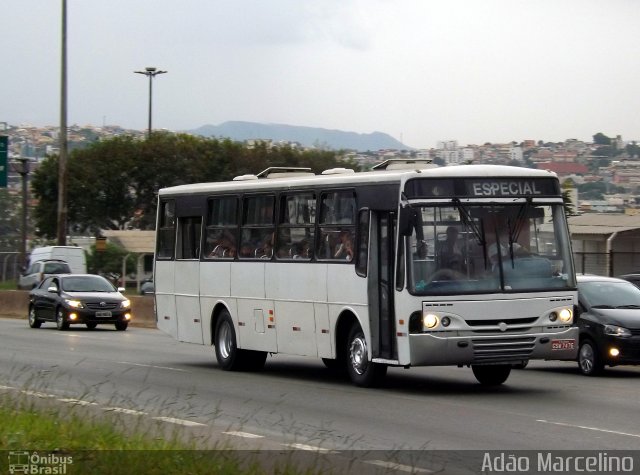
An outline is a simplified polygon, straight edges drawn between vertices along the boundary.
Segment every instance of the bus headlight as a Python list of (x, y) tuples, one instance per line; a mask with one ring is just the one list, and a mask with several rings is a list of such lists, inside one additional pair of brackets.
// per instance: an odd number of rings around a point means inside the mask
[(431, 329), (435, 328), (438, 325), (439, 321), (439, 317), (435, 314), (431, 313), (427, 313), (423, 315), (423, 324), (425, 328)]
[(563, 323), (569, 323), (571, 322), (573, 317), (573, 313), (571, 309), (567, 308), (563, 308), (558, 312), (559, 320)]

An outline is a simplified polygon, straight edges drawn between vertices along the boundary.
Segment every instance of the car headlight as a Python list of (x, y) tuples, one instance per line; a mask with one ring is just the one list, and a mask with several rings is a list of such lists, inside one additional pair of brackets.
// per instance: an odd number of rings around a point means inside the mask
[(631, 333), (630, 330), (623, 327), (612, 325), (604, 325), (604, 334), (619, 337), (631, 337)]
[(65, 299), (65, 302), (69, 307), (81, 309), (84, 308), (84, 304), (80, 301), (79, 300)]
[(130, 300), (126, 299), (127, 300), (123, 300), (120, 305), (121, 308), (129, 308), (131, 304)]

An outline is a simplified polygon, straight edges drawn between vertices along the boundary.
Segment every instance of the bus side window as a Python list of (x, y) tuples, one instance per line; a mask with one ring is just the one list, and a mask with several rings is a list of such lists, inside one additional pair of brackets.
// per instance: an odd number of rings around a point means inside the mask
[(277, 242), (276, 258), (283, 260), (308, 260), (312, 258), (315, 234), (315, 217), (316, 199), (314, 193), (297, 193), (283, 196), (280, 201), (280, 209)]
[(318, 259), (355, 262), (355, 211), (357, 206), (355, 193), (351, 191), (336, 191), (321, 194), (321, 206), (319, 234), (316, 249)]
[(274, 215), (275, 195), (258, 195), (245, 197), (243, 203), (243, 216), (241, 233), (240, 238), (240, 258), (245, 259), (270, 259), (273, 255), (275, 227), (274, 226)]
[(208, 205), (205, 242), (204, 247), (204, 259), (225, 259), (234, 258), (237, 253), (237, 224), (238, 198), (234, 196), (228, 196), (209, 200)]

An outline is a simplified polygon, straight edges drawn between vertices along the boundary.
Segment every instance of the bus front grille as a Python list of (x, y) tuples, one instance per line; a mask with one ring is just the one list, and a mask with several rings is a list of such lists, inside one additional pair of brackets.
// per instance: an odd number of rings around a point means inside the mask
[(473, 350), (474, 354), (474, 362), (479, 363), (484, 363), (518, 361), (529, 358), (534, 349), (536, 337), (515, 337), (513, 338), (487, 339), (472, 339)]

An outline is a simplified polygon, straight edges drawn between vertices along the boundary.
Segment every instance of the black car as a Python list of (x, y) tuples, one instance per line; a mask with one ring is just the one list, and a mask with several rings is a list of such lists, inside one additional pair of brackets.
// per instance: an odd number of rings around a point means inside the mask
[(638, 273), (630, 273), (632, 274), (627, 274), (619, 276), (619, 278), (626, 280), (639, 287), (640, 287), (640, 274)]
[(580, 329), (580, 336), (578, 360), (580, 371), (586, 375), (595, 375), (602, 372), (606, 364), (612, 366), (630, 364), (640, 364), (640, 289), (626, 280), (615, 278), (591, 275), (578, 275), (579, 305), (577, 323)]
[(48, 321), (55, 322), (58, 330), (67, 330), (70, 324), (84, 324), (90, 329), (94, 329), (99, 324), (113, 324), (117, 330), (125, 331), (132, 317), (130, 301), (120, 293), (123, 289), (119, 289), (106, 279), (98, 275), (86, 274), (66, 274), (47, 277), (39, 286), (30, 292), (29, 313), (28, 319), (30, 328), (39, 328), (43, 322)]

